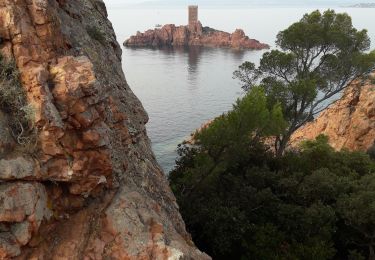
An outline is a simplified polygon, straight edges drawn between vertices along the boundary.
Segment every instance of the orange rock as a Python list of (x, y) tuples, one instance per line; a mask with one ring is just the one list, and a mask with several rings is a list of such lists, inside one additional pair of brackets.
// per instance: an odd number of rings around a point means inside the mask
[[(196, 259), (210, 259), (207, 255), (200, 252), (193, 246), (165, 177), (155, 159), (145, 128), (148, 117), (141, 104), (127, 85), (121, 66), (121, 49), (118, 45), (102, 0), (90, 1), (61, 0), (57, 1), (39, 0), (16, 1), (4, 0), (0, 4), (0, 51), (16, 61), (23, 87), (27, 93), (28, 100), (35, 110), (35, 126), (37, 130), (37, 151), (14, 154), (7, 152), (7, 158), (0, 158), (0, 224), (5, 223), (9, 230), (0, 231), (0, 259), (17, 256), (21, 259), (132, 259), (149, 258), (152, 254), (157, 260), (175, 256)], [(99, 42), (88, 31), (87, 24), (104, 34), (105, 42)], [(172, 26), (160, 32), (162, 36), (170, 40), (175, 30)], [(187, 32), (180, 28), (178, 33), (182, 39)], [(150, 219), (154, 219), (156, 224), (150, 228)], [(0, 143), (0, 148), (6, 143), (4, 138)], [(201, 30), (197, 26), (196, 35)]]
[(359, 81), (349, 86), (343, 95), (344, 96), (321, 113), (313, 122), (309, 123), (295, 133), (291, 139), (291, 145), (295, 146), (303, 140), (314, 139), (321, 134), (327, 135), (331, 146), (338, 150), (344, 149), (366, 151), (374, 144), (375, 140), (375, 86), (367, 81), (363, 86)]

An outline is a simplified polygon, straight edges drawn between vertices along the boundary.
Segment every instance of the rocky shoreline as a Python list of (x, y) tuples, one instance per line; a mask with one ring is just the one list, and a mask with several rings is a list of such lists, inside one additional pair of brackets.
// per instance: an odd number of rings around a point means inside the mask
[(145, 47), (158, 48), (169, 47), (167, 48), (176, 47), (201, 46), (206, 47), (223, 47), (237, 49), (247, 49), (258, 50), (267, 49), (270, 47), (268, 44), (262, 43), (257, 40), (248, 38), (242, 29), (237, 29), (232, 33), (221, 31), (208, 27), (203, 27), (199, 21), (191, 25), (181, 26), (177, 26), (173, 24), (167, 24), (160, 28), (148, 30), (143, 33), (139, 32), (125, 41), (123, 45), (126, 47)]

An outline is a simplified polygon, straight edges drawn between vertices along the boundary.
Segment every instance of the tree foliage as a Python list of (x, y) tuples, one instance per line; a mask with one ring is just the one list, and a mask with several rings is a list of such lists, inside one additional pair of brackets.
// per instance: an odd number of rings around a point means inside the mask
[(281, 105), (283, 113), (288, 125), (282, 133), (276, 138), (275, 148), (281, 156), (293, 132), (310, 120), (330, 104), (351, 82), (366, 75), (370, 70), (375, 68), (375, 51), (368, 53), (370, 42), (366, 29), (359, 31), (353, 27), (350, 16), (344, 13), (338, 14), (331, 10), (322, 13), (315, 11), (306, 15), (299, 21), (278, 34), (276, 44), (279, 48), (264, 54), (257, 68), (252, 62), (245, 62), (234, 73), (234, 77), (239, 79), (242, 83), (242, 87), (247, 91), (258, 84), (264, 89), (271, 107), (277, 102)]
[[(262, 136), (273, 135), (279, 133), (285, 124), (280, 107), (277, 103), (272, 109), (267, 109), (267, 101), (264, 92), (261, 88), (255, 88), (241, 99), (238, 100), (231, 111), (218, 117), (206, 128), (198, 132), (194, 135), (195, 145), (191, 147), (189, 145), (181, 146), (179, 150), (181, 160), (177, 162), (178, 167), (184, 167), (191, 163), (190, 158), (194, 155), (194, 164), (192, 170), (197, 165), (198, 172), (187, 173), (183, 189), (183, 193), (188, 195), (206, 181), (216, 176), (221, 172), (226, 170), (234, 162), (241, 164), (241, 159), (245, 162), (248, 158), (241, 158), (245, 152), (249, 151), (248, 147), (252, 147), (256, 150), (265, 148), (259, 145), (259, 140)], [(192, 179), (189, 181), (191, 175), (200, 176), (202, 177)]]
[(180, 158), (175, 169), (168, 176), (187, 226), (198, 246), (216, 259), (362, 259), (361, 257), (372, 255), (375, 223), (374, 203), (375, 199), (375, 162), (365, 153), (344, 151), (338, 152), (329, 146), (327, 137), (319, 136), (316, 140), (303, 142), (299, 151), (288, 151), (282, 157), (277, 157), (263, 144), (265, 136), (278, 133), (285, 123), (278, 104), (270, 110), (263, 88), (254, 88), (242, 99), (238, 101), (231, 111), (214, 120), (209, 126), (196, 134), (196, 143), (192, 145), (186, 144), (179, 147)]
[(169, 176), (172, 188), (176, 196), (188, 228), (199, 248), (209, 253), (215, 259), (362, 259), (361, 257), (372, 255), (375, 217), (374, 213), (375, 189), (375, 162), (364, 153), (343, 151), (337, 153), (327, 143), (327, 138), (323, 137), (305, 144), (300, 152), (288, 152), (282, 157), (273, 157), (261, 143), (248, 135), (247, 145), (233, 156), (225, 157), (215, 169), (208, 174), (208, 169), (212, 169), (212, 159), (207, 158), (209, 147), (183, 148), (183, 154), (176, 168)]

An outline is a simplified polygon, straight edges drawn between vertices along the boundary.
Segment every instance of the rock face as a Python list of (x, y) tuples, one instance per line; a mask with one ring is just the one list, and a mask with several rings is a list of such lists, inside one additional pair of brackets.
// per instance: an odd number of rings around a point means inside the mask
[(338, 150), (345, 148), (352, 150), (358, 150), (365, 151), (371, 147), (375, 141), (375, 85), (369, 81), (364, 82), (357, 82), (348, 87), (342, 98), (321, 113), (313, 122), (309, 123), (294, 134), (291, 139), (292, 146), (296, 145), (303, 140), (309, 139), (313, 139), (320, 134), (324, 134), (328, 136), (330, 145)]
[(176, 26), (173, 24), (168, 24), (159, 29), (149, 30), (143, 33), (138, 32), (135, 36), (132, 36), (124, 42), (124, 46), (131, 47), (160, 47), (158, 48), (167, 47), (198, 46), (219, 47), (223, 47), (239, 49), (268, 49), (269, 46), (256, 40), (252, 39), (245, 35), (244, 31), (242, 29), (238, 29), (232, 34), (207, 27), (202, 27), (202, 23), (198, 22), (193, 25), (187, 26)]
[(102, 0), (56, 0), (0, 0), (0, 51), (4, 56), (14, 59), (19, 70), (22, 84), (27, 93), (29, 103), (33, 106), (37, 136), (36, 151), (24, 147), (13, 140), (8, 125), (9, 119), (3, 110), (0, 114), (0, 259), (9, 259), (15, 257), (19, 259), (210, 259), (206, 255), (197, 250), (186, 230), (173, 195), (168, 186), (167, 181), (151, 150), (145, 127), (148, 118), (140, 102), (134, 95), (127, 84), (121, 68), (121, 50), (117, 43), (111, 24), (108, 20), (105, 6)]

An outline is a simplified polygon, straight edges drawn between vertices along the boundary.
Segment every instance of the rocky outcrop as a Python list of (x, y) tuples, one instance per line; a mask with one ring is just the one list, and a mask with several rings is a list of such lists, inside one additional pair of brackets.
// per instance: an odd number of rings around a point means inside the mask
[[(326, 135), (329, 139), (329, 144), (337, 150), (346, 149), (354, 151), (366, 151), (375, 146), (375, 86), (374, 82), (375, 76), (375, 72), (370, 75), (368, 80), (362, 81), (357, 81), (350, 85), (345, 91), (342, 97), (335, 102), (326, 109), (313, 121), (308, 123), (293, 134), (289, 143), (289, 148), (297, 148), (302, 141), (311, 140), (322, 134)], [(206, 128), (211, 124), (213, 120), (209, 120), (196, 130), (185, 143), (190, 144), (195, 144), (194, 134)], [(271, 147), (274, 142), (274, 138), (267, 138), (263, 141)]]
[(295, 132), (291, 139), (291, 145), (294, 146), (304, 140), (316, 138), (318, 135), (323, 134), (328, 136), (330, 145), (338, 150), (345, 148), (351, 150), (355, 150), (366, 151), (374, 144), (375, 140), (375, 86), (372, 79), (364, 82), (358, 81), (348, 87), (342, 98), (325, 110), (313, 121), (309, 123), (299, 130)]
[(169, 24), (165, 25), (161, 28), (157, 28), (153, 30), (149, 30), (143, 33), (139, 32), (134, 36), (132, 36), (124, 42), (124, 46), (131, 47), (160, 47), (158, 48), (167, 47), (198, 46), (219, 47), (223, 47), (239, 49), (257, 49), (257, 50), (270, 48), (267, 44), (261, 43), (257, 40), (251, 39), (246, 35), (242, 29), (238, 29), (232, 34), (207, 27), (202, 27), (201, 23), (197, 22), (192, 26), (176, 26), (173, 24)]
[(9, 129), (9, 121), (14, 119), (7, 116), (5, 110), (0, 113), (0, 259), (9, 259), (15, 257), (19, 259), (208, 259), (209, 257), (197, 250), (185, 228), (174, 197), (168, 186), (167, 181), (152, 152), (145, 128), (148, 118), (140, 102), (134, 95), (127, 84), (121, 68), (121, 50), (117, 43), (111, 24), (107, 19), (107, 12), (102, 0), (77, 1), (73, 0), (0, 0), (0, 50), (3, 55), (15, 60), (20, 73), (20, 78), (34, 112), (33, 119), (36, 136), (35, 148), (25, 147), (14, 139)]

